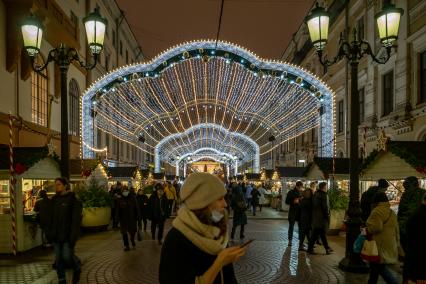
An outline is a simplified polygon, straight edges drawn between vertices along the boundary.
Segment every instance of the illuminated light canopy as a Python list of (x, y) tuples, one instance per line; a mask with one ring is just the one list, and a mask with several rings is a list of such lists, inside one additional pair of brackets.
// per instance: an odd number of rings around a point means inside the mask
[[(320, 156), (332, 156), (334, 144), (333, 145), (334, 128), (333, 124), (334, 112), (333, 92), (320, 79), (299, 67), (287, 63), (263, 60), (252, 53), (238, 46), (223, 42), (207, 41), (187, 43), (177, 46), (161, 54), (150, 62), (131, 65), (120, 68), (98, 80), (87, 90), (82, 98), (82, 138), (85, 143), (83, 149), (83, 157), (93, 157), (94, 153), (90, 148), (97, 144), (93, 131), (97, 129), (110, 134), (123, 141), (140, 147), (138, 139), (142, 134), (145, 139), (144, 150), (153, 154), (159, 143), (165, 139), (170, 142), (159, 154), (158, 159), (168, 162), (169, 157), (182, 156), (190, 147), (192, 152), (197, 148), (202, 148), (206, 140), (201, 137), (209, 137), (209, 147), (214, 144), (220, 152), (227, 147), (227, 151), (232, 151), (230, 146), (225, 146), (231, 133), (237, 133), (250, 138), (260, 149), (258, 157), (269, 153), (284, 142), (320, 125), (322, 126), (318, 145), (329, 145), (321, 149)], [(254, 157), (247, 146), (241, 156), (242, 162), (253, 161)], [(268, 139), (272, 134), (276, 139), (272, 147)], [(209, 128), (197, 127), (201, 125), (209, 125)], [(227, 135), (220, 129), (224, 128), (228, 131)], [(204, 134), (197, 139), (201, 129)], [(236, 139), (240, 144), (245, 139)]]

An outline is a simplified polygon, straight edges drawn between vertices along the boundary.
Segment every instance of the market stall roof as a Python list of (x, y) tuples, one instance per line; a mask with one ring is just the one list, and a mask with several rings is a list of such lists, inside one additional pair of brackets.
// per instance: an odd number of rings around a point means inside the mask
[(327, 179), (331, 177), (334, 172), (335, 179), (349, 179), (349, 172), (350, 162), (349, 158), (334, 158), (334, 170), (333, 167), (333, 158), (321, 157), (315, 157), (312, 163), (307, 166), (304, 176), (309, 180), (318, 180)]
[[(49, 152), (47, 145), (42, 147), (13, 147), (13, 156), (15, 167), (20, 164), (28, 168), (32, 166), (37, 162), (42, 159), (47, 157)], [(4, 144), (0, 144), (0, 170), (9, 170), (9, 146)]]
[(387, 144), (387, 151), (373, 151), (365, 160), (363, 164), (361, 179), (364, 180), (376, 180), (380, 178), (391, 179), (403, 179), (409, 176), (415, 176), (419, 178), (426, 178), (426, 142), (422, 141), (389, 141)]
[(165, 175), (165, 173), (163, 172), (161, 173), (153, 173), (153, 179), (156, 180), (163, 180)]
[(176, 179), (176, 175), (166, 175), (166, 180), (170, 181), (174, 181)]
[(266, 179), (271, 179), (273, 175), (274, 171), (273, 169), (263, 169), (261, 172), (261, 178), (264, 173)]
[(71, 178), (74, 177), (82, 177), (83, 175), (88, 176), (96, 167), (100, 162), (98, 159), (82, 159), (84, 160), (78, 159), (70, 159), (69, 164), (69, 169)]
[(260, 174), (258, 173), (246, 173), (245, 175), (247, 180), (253, 181), (254, 180), (260, 180)]
[(146, 179), (149, 175), (149, 173), (152, 171), (148, 169), (139, 169), (141, 174), (141, 177)]
[(281, 178), (301, 178), (303, 177), (306, 170), (306, 167), (277, 167), (277, 170)]
[(131, 178), (135, 177), (136, 172), (138, 169), (138, 167), (136, 166), (130, 166), (128, 167), (109, 167), (107, 171), (108, 172), (108, 176), (113, 179), (116, 178)]

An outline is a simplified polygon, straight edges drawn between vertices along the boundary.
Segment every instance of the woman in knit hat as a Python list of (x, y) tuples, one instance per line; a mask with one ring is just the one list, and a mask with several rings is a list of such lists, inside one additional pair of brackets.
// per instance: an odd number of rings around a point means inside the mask
[(166, 236), (162, 249), (159, 272), (159, 279), (161, 284), (185, 284), (189, 283), (220, 284), (237, 283), (232, 264), (245, 254), (246, 248), (236, 247), (227, 248), (228, 242), (228, 236), (227, 227), (228, 219), (225, 208), (227, 204), (224, 198), (226, 191), (223, 182), (217, 177), (207, 173), (193, 173), (187, 177), (181, 191), (182, 206), (173, 222), (173, 226)]

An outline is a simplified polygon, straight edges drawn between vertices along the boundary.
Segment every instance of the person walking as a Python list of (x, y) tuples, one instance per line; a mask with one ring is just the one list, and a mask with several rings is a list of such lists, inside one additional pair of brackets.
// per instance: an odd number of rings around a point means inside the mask
[(50, 245), (48, 240), (47, 238), (47, 234), (48, 226), (50, 225), (52, 204), (50, 199), (49, 199), (46, 191), (44, 190), (40, 190), (39, 193), (39, 198), (36, 202), (34, 206), (33, 211), (37, 213), (36, 219), (41, 229), (42, 243), (42, 247), (45, 248)]
[(288, 218), (289, 223), (288, 238), (288, 246), (292, 246), (292, 243), (294, 227), (296, 221), (298, 222), (300, 216), (299, 207), (301, 196), (301, 191), (303, 187), (303, 183), (301, 181), (297, 181), (294, 189), (290, 190), (287, 194), (285, 203), (290, 206), (289, 207)]
[(117, 184), (112, 186), (110, 192), (112, 199), (112, 206), (111, 210), (112, 224), (113, 229), (117, 229), (118, 228), (117, 209), (117, 201), (120, 196), (121, 196), (122, 188), (121, 182), (117, 182)]
[(362, 213), (361, 217), (364, 222), (367, 220), (371, 213), (374, 196), (380, 191), (381, 191), (385, 192), (389, 186), (389, 183), (384, 179), (379, 179), (378, 181), (378, 185), (369, 187), (367, 191), (362, 194), (361, 198), (360, 205), (362, 212)]
[(156, 232), (158, 227), (157, 239), (160, 246), (162, 243), (164, 227), (165, 220), (167, 219), (167, 200), (164, 194), (164, 188), (162, 184), (158, 183), (155, 186), (155, 192), (150, 196), (148, 204), (149, 218), (151, 221), (151, 227), (152, 239), (155, 240)]
[(235, 236), (235, 232), (237, 227), (240, 226), (240, 239), (244, 239), (244, 227), (247, 223), (247, 219), (246, 210), (247, 206), (245, 202), (245, 198), (243, 194), (242, 190), (240, 186), (237, 186), (233, 189), (231, 203), (231, 207), (233, 211), (233, 223), (231, 233), (231, 240), (233, 240)]
[(312, 219), (312, 201), (314, 193), (312, 187), (305, 189), (302, 193), (302, 198), (300, 204), (300, 217), (299, 226), (300, 224), (299, 231), (299, 251), (305, 251), (304, 242), (306, 237), (309, 243), (310, 242)]
[(321, 182), (317, 191), (314, 193), (312, 203), (312, 233), (310, 241), (309, 239), (308, 253), (315, 254), (314, 249), (313, 251), (315, 241), (320, 237), (327, 254), (331, 254), (333, 250), (329, 246), (326, 235), (326, 232), (328, 228), (330, 213), (329, 202), (327, 192), (327, 182)]
[(373, 201), (373, 209), (366, 222), (367, 237), (370, 234), (377, 245), (380, 263), (370, 262), (370, 273), (368, 281), (368, 284), (377, 284), (379, 275), (389, 284), (398, 284), (397, 280), (390, 270), (388, 265), (396, 264), (398, 261), (399, 233), (398, 223), (396, 214), (391, 210), (388, 198), (385, 192), (382, 191), (375, 194)]
[(139, 219), (139, 211), (135, 195), (131, 192), (129, 190), (127, 186), (124, 186), (120, 196), (117, 200), (117, 218), (120, 223), (120, 229), (122, 236), (124, 248), (125, 252), (130, 250), (129, 243), (129, 237), (130, 235), (130, 240), (134, 249), (136, 246), (135, 240), (135, 236), (137, 229), (137, 222)]
[[(149, 200), (148, 196), (144, 193), (144, 189), (142, 187), (138, 192), (137, 197), (136, 197), (140, 214), (139, 217), (140, 217), (138, 221), (138, 231), (140, 231), (143, 229), (143, 231), (146, 232), (148, 216), (148, 204)], [(143, 223), (143, 228), (142, 227), (142, 221)]]
[(266, 189), (261, 185), (258, 188), (259, 194), (260, 192), (259, 203), (259, 211), (262, 212), (262, 206), (266, 204), (267, 202), (267, 200), (265, 196), (267, 193)]
[(225, 210), (226, 204), (224, 198), (226, 191), (223, 182), (217, 177), (207, 173), (193, 173), (187, 177), (181, 191), (181, 197), (183, 204), (172, 224), (172, 228), (167, 235), (161, 253), (159, 272), (159, 284), (181, 284), (192, 283), (215, 284), (233, 284), (237, 283), (234, 271), (233, 264), (243, 256), (247, 248), (237, 246), (228, 248), (228, 233), (227, 229), (228, 217)]
[(244, 187), (245, 189), (245, 199), (247, 207), (247, 210), (251, 209), (250, 208), (251, 203), (252, 205), (251, 199), (252, 201), (252, 197), (251, 193), (253, 189), (252, 185), (250, 184), (245, 185), (243, 182), (243, 194), (244, 192)]
[(405, 281), (411, 281), (415, 283), (422, 280), (426, 281), (425, 257), (426, 253), (426, 194), (423, 195), (422, 203), (407, 220), (405, 230), (407, 239), (410, 240), (406, 245), (404, 262), (403, 273), (403, 277)]
[(64, 178), (55, 178), (55, 188), (56, 194), (52, 197), (51, 204), (51, 217), (50, 224), (48, 227), (48, 239), (54, 244), (55, 258), (55, 263), (59, 284), (66, 284), (66, 267), (72, 267), (73, 273), (72, 283), (78, 283), (80, 278), (81, 270), (81, 264), (79, 259), (74, 254), (74, 250), (80, 231), (80, 227), (82, 215), (82, 204), (76, 197), (74, 193), (69, 190), (68, 181)]
[(253, 187), (252, 191), (251, 192), (251, 198), (252, 208), (253, 216), (256, 216), (256, 212), (257, 206), (259, 206), (260, 193), (256, 187)]
[(422, 203), (422, 199), (426, 191), (423, 189), (419, 188), (419, 182), (417, 178), (413, 176), (409, 176), (404, 180), (403, 185), (405, 190), (401, 197), (398, 209), (398, 220), (400, 232), (400, 237), (401, 245), (405, 252), (407, 246), (408, 240), (406, 232), (406, 223), (408, 219), (421, 204)]
[(168, 219), (171, 215), (173, 210), (173, 206), (175, 201), (177, 197), (176, 194), (176, 190), (170, 182), (166, 182), (164, 189), (165, 195), (167, 199), (167, 217)]

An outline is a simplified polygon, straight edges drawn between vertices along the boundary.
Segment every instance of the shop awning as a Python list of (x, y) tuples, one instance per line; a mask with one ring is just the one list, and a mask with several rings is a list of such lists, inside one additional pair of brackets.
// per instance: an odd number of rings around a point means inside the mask
[(135, 177), (136, 176), (136, 172), (138, 169), (138, 167), (136, 166), (130, 166), (128, 167), (109, 167), (107, 170), (109, 178), (114, 180), (115, 179), (130, 179)]
[(303, 177), (306, 170), (306, 167), (277, 167), (277, 169), (278, 173), (281, 178), (301, 178)]
[(350, 162), (349, 158), (334, 158), (334, 168), (333, 165), (333, 158), (319, 157), (315, 157), (312, 163), (307, 166), (305, 173), (305, 178), (309, 180), (320, 180), (329, 179), (334, 174), (335, 179), (340, 180), (349, 179), (349, 172)]

